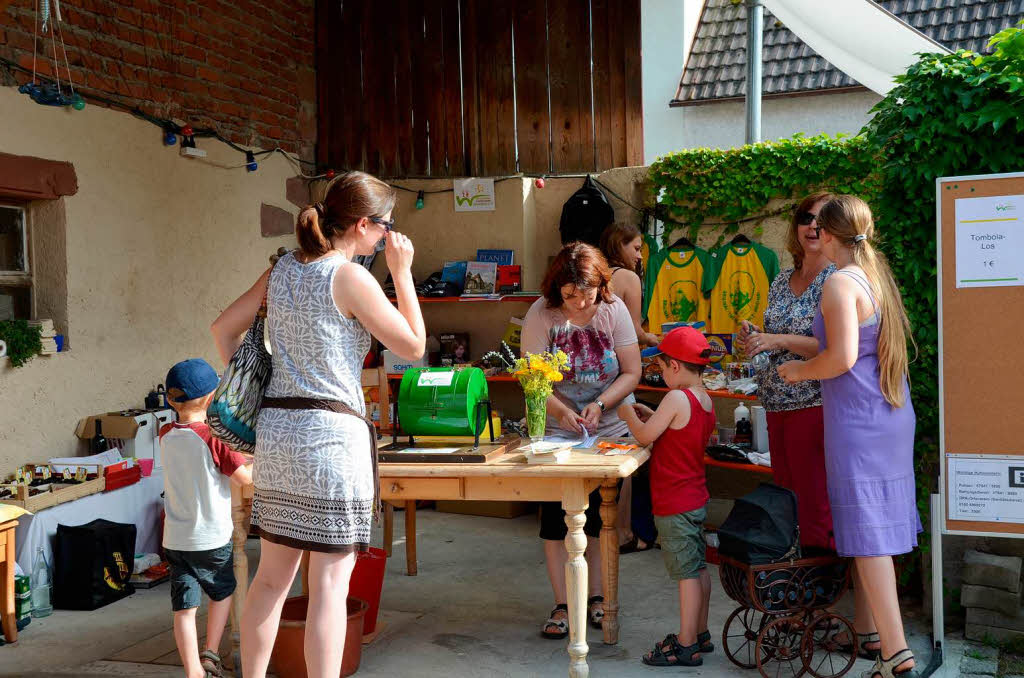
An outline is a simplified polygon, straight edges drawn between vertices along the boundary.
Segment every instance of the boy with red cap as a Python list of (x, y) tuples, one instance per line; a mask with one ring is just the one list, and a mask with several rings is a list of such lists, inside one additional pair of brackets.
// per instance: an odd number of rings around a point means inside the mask
[(701, 376), (712, 351), (703, 334), (690, 327), (680, 327), (669, 332), (658, 346), (642, 352), (643, 357), (654, 357), (660, 364), (664, 381), (670, 389), (655, 411), (641, 404), (623, 404), (618, 409), (619, 417), (628, 424), (632, 434), (641, 445), (652, 445), (650, 480), (654, 519), (660, 535), (663, 556), (670, 577), (678, 582), (680, 606), (680, 625), (678, 634), (670, 634), (643, 657), (643, 663), (654, 666), (700, 666), (704, 662), (700, 655), (714, 650), (707, 627), (711, 582), (706, 566), (703, 527), (709, 495), (706, 488), (704, 460), (705, 449), (716, 423), (712, 402), (703, 386)]

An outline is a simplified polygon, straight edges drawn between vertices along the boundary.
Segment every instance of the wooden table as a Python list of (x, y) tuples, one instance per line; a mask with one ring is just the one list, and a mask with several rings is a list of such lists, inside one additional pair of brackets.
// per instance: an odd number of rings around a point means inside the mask
[[(565, 542), (569, 558), (566, 569), (569, 616), (569, 677), (586, 678), (589, 674), (586, 637), (587, 617), (588, 568), (584, 555), (588, 540), (583, 531), (589, 494), (599, 486), (602, 500), (600, 510), (603, 526), (600, 540), (602, 559), (605, 568), (603, 633), (605, 644), (615, 644), (618, 640), (618, 539), (615, 527), (617, 482), (627, 477), (649, 459), (649, 449), (643, 448), (610, 457), (590, 450), (573, 450), (567, 460), (559, 464), (528, 464), (521, 453), (509, 452), (490, 462), (474, 464), (382, 463), (380, 467), (381, 499), (396, 501), (432, 500), (559, 501), (566, 512), (567, 533)], [(238, 624), (248, 584), (248, 563), (244, 550), (248, 519), (247, 501), (240, 490), (233, 493), (235, 530), (233, 542), (237, 585), (232, 612), (234, 656), (238, 656)], [(251, 486), (245, 494), (251, 495)]]
[(5, 638), (8, 643), (16, 642), (18, 633), (16, 621), (15, 600), (15, 529), (18, 524), (18, 520), (13, 520), (0, 524), (0, 621)]

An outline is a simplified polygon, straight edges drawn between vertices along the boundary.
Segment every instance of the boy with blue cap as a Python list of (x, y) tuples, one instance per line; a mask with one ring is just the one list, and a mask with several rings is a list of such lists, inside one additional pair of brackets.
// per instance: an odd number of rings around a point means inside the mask
[[(174, 636), (187, 678), (220, 678), (223, 669), (217, 651), (230, 610), (231, 597), (236, 586), (232, 558), (231, 482), (241, 485), (253, 482), (246, 458), (214, 437), (206, 421), (206, 411), (219, 382), (216, 371), (203, 359), (191, 359), (177, 363), (171, 368), (165, 381), (169, 402), (177, 413), (177, 421), (163, 427), (160, 432), (161, 455), (164, 467), (165, 514), (163, 544), (166, 559), (170, 565), (172, 608), (174, 612)], [(205, 651), (199, 654), (195, 620), (203, 591), (210, 597)]]

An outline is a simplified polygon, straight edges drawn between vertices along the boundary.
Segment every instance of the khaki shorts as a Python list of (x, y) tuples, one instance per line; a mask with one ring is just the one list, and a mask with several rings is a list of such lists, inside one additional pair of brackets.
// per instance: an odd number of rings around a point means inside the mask
[(699, 578), (701, 571), (706, 570), (706, 543), (704, 535), (704, 523), (707, 513), (706, 508), (702, 507), (691, 511), (667, 516), (654, 516), (654, 521), (658, 531), (665, 565), (671, 579), (678, 581)]

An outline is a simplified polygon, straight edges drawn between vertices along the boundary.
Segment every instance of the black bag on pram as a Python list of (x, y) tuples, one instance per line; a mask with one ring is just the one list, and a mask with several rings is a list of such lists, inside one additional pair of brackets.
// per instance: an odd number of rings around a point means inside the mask
[(736, 500), (733, 508), (718, 530), (720, 554), (750, 565), (760, 565), (801, 558), (796, 495), (790, 490), (773, 484), (765, 483), (752, 492)]

